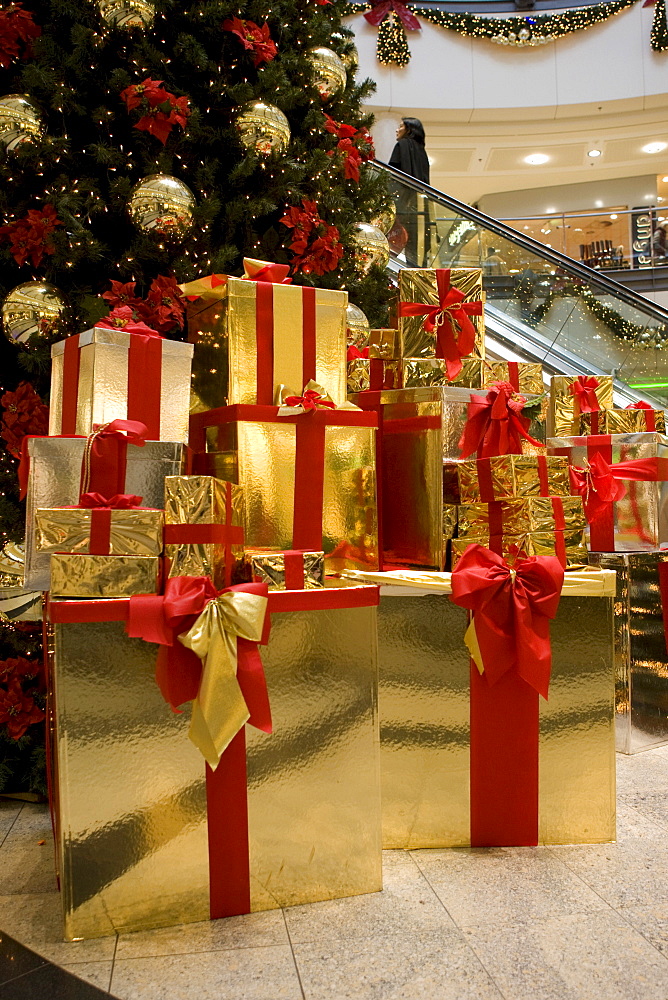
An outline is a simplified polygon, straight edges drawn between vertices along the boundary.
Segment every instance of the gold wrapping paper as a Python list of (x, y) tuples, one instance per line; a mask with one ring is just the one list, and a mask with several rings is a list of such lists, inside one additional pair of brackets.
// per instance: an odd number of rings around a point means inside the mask
[[(568, 376), (553, 376), (550, 385), (550, 404), (548, 420), (548, 435), (558, 437), (575, 435), (579, 433), (580, 416), (579, 405), (576, 397), (571, 394), (570, 388), (576, 378)], [(596, 396), (601, 409), (613, 409), (613, 376), (596, 376), (600, 385), (596, 390)]]
[(443, 536), (446, 541), (454, 537), (457, 532), (458, 518), (458, 506), (454, 504), (443, 504), (442, 513)]
[[(588, 555), (585, 538), (585, 528), (579, 528), (570, 528), (562, 532), (554, 531), (538, 531), (503, 534), (502, 546), (503, 556), (511, 566), (516, 561), (535, 556), (558, 556), (557, 535), (563, 535), (567, 565), (578, 564), (586, 564)], [(452, 539), (452, 569), (469, 545), (478, 544), (490, 548), (490, 535), (483, 530), (476, 536)]]
[[(531, 456), (506, 455), (489, 458), (492, 486), (496, 500), (512, 497), (528, 497), (540, 495), (540, 482), (538, 472), (538, 458)], [(465, 460), (447, 468), (456, 474), (458, 482), (458, 493), (460, 502), (481, 502), (477, 462), (473, 460)], [(550, 495), (566, 497), (570, 495), (570, 485), (568, 471), (568, 460), (560, 456), (547, 456), (543, 458), (547, 465), (547, 476)]]
[[(436, 357), (436, 333), (424, 331), (424, 316), (404, 317), (399, 316), (399, 331), (401, 339), (401, 356), (407, 358), (422, 359)], [(432, 305), (438, 305), (438, 297), (435, 270), (402, 268), (399, 274), (399, 296), (401, 302), (417, 302)], [(482, 270), (475, 268), (453, 268), (450, 272), (451, 285), (461, 290), (465, 294), (464, 302), (484, 301), (484, 293), (482, 289)], [(485, 358), (485, 332), (484, 315), (469, 317), (477, 332), (476, 342), (472, 357)]]
[(370, 329), (368, 345), (369, 347), (369, 357), (387, 360), (399, 359), (401, 356), (401, 343), (398, 330), (393, 328)]
[(52, 554), (51, 559), (51, 596), (62, 598), (123, 598), (138, 594), (158, 593), (160, 578), (160, 558), (153, 556), (107, 556), (78, 554)]
[[(531, 394), (540, 395), (545, 392), (545, 385), (543, 381), (542, 365), (530, 363), (518, 363), (518, 377), (519, 387), (518, 391), (522, 394)], [(501, 362), (485, 361), (482, 367), (482, 386), (486, 388), (496, 381), (510, 382), (507, 362)]]
[(220, 283), (212, 288), (210, 278), (197, 279), (182, 286), (185, 296), (199, 296), (188, 303), (188, 336), (195, 345), (195, 375), (192, 387), (194, 396), (204, 409), (235, 404), (272, 404), (276, 385), (286, 385), (297, 391), (311, 378), (324, 387), (338, 406), (346, 400), (346, 325), (347, 292), (315, 288), (316, 358), (315, 372), (304, 373), (303, 327), (304, 309), (301, 286), (273, 284), (273, 385), (271, 398), (257, 400), (258, 368), (256, 322), (256, 298), (257, 282), (219, 275)]
[[(243, 579), (256, 580), (267, 584), (269, 590), (287, 590), (285, 574), (285, 554), (281, 552), (269, 552), (251, 549), (246, 551), (244, 558)], [(310, 551), (303, 551), (303, 589), (308, 590), (325, 587), (324, 572), (324, 552)]]
[[(93, 424), (103, 424), (116, 419), (127, 419), (127, 396), (129, 351), (131, 335), (120, 330), (94, 328), (79, 334), (79, 369), (76, 435), (88, 435), (93, 430)], [(160, 434), (161, 441), (187, 441), (193, 345), (164, 339), (162, 343)], [(63, 379), (65, 340), (52, 344), (51, 353), (52, 357), (49, 423), (49, 436), (62, 434)]]
[(401, 388), (402, 362), (398, 360), (370, 359), (354, 359), (347, 362), (347, 386), (349, 394), (367, 391), (371, 388), (371, 363), (374, 362), (376, 366), (382, 365), (382, 385), (376, 388), (380, 390)]
[(626, 409), (611, 409), (592, 414), (581, 414), (579, 420), (579, 435), (586, 435), (594, 433), (601, 434), (627, 434), (648, 432), (648, 415), (653, 414), (655, 426), (653, 430), (658, 433), (665, 434), (665, 414), (663, 410)]
[(402, 387), (406, 389), (421, 387), (442, 386), (452, 385), (477, 389), (482, 386), (482, 376), (483, 362), (477, 358), (463, 358), (462, 370), (456, 378), (448, 379), (445, 361), (438, 359), (404, 358), (401, 363), (402, 369)]
[[(85, 508), (67, 508), (45, 509), (36, 510), (35, 547), (39, 552), (89, 553), (92, 510)], [(161, 555), (162, 549), (163, 510), (139, 508), (124, 510), (111, 510), (111, 519), (109, 555)]]
[[(552, 499), (548, 497), (526, 497), (508, 499), (496, 502), (501, 518), (503, 532), (513, 534), (531, 532), (554, 531), (556, 526)], [(487, 535), (489, 527), (489, 503), (465, 503), (458, 506), (458, 529), (457, 534), (459, 538), (477, 537), (482, 533)], [(557, 497), (563, 509), (565, 529), (585, 529), (586, 523), (582, 499), (578, 497)]]
[[(238, 485), (210, 476), (167, 476), (165, 480), (165, 524), (202, 525), (215, 524), (243, 528), (243, 501), (242, 490)], [(169, 577), (184, 576), (209, 576), (219, 590), (226, 585), (226, 548), (223, 544), (207, 543), (168, 544), (165, 550), (169, 563)], [(237, 565), (243, 554), (243, 543), (238, 541), (231, 544), (230, 549), (232, 561), (228, 576), (233, 576)], [(227, 522), (227, 500), (228, 488), (230, 495), (230, 520)]]

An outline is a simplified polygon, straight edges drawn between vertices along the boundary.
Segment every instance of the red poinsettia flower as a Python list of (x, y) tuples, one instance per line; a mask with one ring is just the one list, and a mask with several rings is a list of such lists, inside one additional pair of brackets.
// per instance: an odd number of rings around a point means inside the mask
[(246, 50), (253, 52), (253, 61), (256, 68), (264, 62), (268, 62), (274, 59), (277, 53), (277, 47), (271, 38), (268, 24), (266, 23), (260, 27), (255, 22), (234, 17), (223, 22), (222, 26), (223, 30), (229, 31), (238, 37)]
[(121, 306), (126, 305), (131, 307), (137, 309), (138, 305), (143, 304), (143, 300), (137, 296), (135, 290), (136, 286), (136, 282), (129, 282), (123, 283), (114, 279), (110, 280), (111, 290), (102, 293), (102, 297), (110, 306), (113, 310), (116, 306)]
[(24, 692), (18, 677), (10, 679), (6, 690), (0, 687), (0, 724), (6, 724), (9, 737), (17, 740), (23, 736), (29, 726), (43, 720), (45, 716), (44, 712), (35, 702), (31, 692)]
[(148, 78), (141, 84), (133, 85), (124, 89), (120, 95), (129, 111), (140, 109), (145, 112), (133, 126), (138, 130), (149, 132), (165, 145), (174, 126), (178, 125), (184, 128), (191, 112), (187, 95), (178, 97), (165, 89), (162, 85), (163, 81)]
[(290, 247), (295, 255), (292, 266), (295, 272), (323, 274), (336, 268), (343, 254), (343, 247), (340, 242), (340, 233), (336, 226), (327, 224), (320, 218), (316, 202), (303, 199), (300, 206), (291, 206), (280, 221), (287, 227), (294, 229)]
[(337, 122), (325, 113), (326, 122), (325, 129), (339, 139), (336, 148), (328, 152), (329, 157), (341, 154), (344, 176), (348, 179), (359, 182), (361, 163), (376, 156), (372, 137), (365, 126), (358, 129), (353, 126)]
[(168, 91), (165, 90), (162, 80), (154, 80), (149, 77), (144, 80), (141, 84), (131, 85), (124, 89), (119, 95), (125, 103), (128, 111), (132, 111), (139, 107), (143, 99), (146, 99), (150, 107), (155, 107), (163, 103), (167, 98)]
[(29, 260), (35, 268), (39, 266), (45, 254), (52, 255), (55, 251), (55, 247), (51, 240), (51, 236), (56, 227), (62, 225), (53, 206), (47, 205), (41, 209), (30, 209), (25, 218), (0, 227), (0, 238), (8, 240), (11, 245), (11, 254), (20, 267)]
[(8, 451), (16, 458), (20, 457), (23, 438), (29, 435), (44, 436), (48, 434), (48, 409), (29, 382), (21, 382), (14, 391), (6, 391), (0, 399), (3, 411), (0, 427), (0, 436), (5, 442)]
[(353, 126), (336, 122), (332, 117), (325, 113), (324, 115), (326, 119), (325, 129), (339, 138), (349, 138), (356, 135), (357, 129)]
[(185, 306), (182, 294), (174, 277), (170, 276), (160, 276), (152, 281), (145, 305), (148, 309), (144, 316), (158, 331), (165, 333), (176, 327), (181, 329), (185, 312)]
[(32, 41), (41, 35), (41, 28), (34, 23), (32, 13), (22, 10), (22, 3), (13, 3), (0, 12), (0, 67), (6, 68), (15, 60), (28, 57), (32, 54), (31, 45)]
[(39, 661), (35, 660), (30, 660), (25, 657), (19, 656), (20, 657), (10, 658), (0, 662), (0, 684), (7, 684), (14, 677), (21, 679), (25, 678), (29, 679), (37, 677), (40, 673), (41, 669), (41, 665)]
[(158, 332), (141, 321), (135, 318), (135, 314), (133, 310), (130, 306), (119, 306), (114, 309), (105, 317), (96, 321), (96, 326), (101, 328), (110, 329), (119, 329), (127, 333), (138, 334), (155, 337), (159, 336)]

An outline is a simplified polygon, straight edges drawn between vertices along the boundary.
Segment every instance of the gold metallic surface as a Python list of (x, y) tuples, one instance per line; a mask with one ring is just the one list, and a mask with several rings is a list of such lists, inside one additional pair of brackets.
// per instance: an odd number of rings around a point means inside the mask
[[(38, 508), (58, 508), (76, 504), (79, 498), (82, 461), (85, 443), (84, 438), (29, 438), (28, 449), (30, 464), (26, 510), (26, 539), (25, 578), (26, 588), (34, 590), (49, 590), (50, 576), (50, 554), (35, 550), (35, 516)], [(147, 507), (162, 509), (164, 502), (164, 476), (181, 473), (183, 444), (170, 442), (148, 442), (142, 447), (129, 446), (127, 450), (127, 462), (124, 492), (141, 496)]]
[(236, 126), (239, 132), (241, 141), (246, 148), (252, 149), (257, 153), (264, 156), (274, 152), (280, 154), (286, 151), (290, 143), (291, 133), (288, 119), (278, 107), (259, 101), (253, 101), (244, 105), (236, 121)]
[[(36, 516), (35, 543), (37, 551), (52, 552), (89, 553), (92, 510), (84, 508), (61, 508), (57, 509), (37, 509)], [(162, 551), (163, 510), (147, 509), (111, 510), (109, 555), (160, 555)]]
[[(79, 370), (76, 433), (88, 435), (95, 424), (103, 424), (115, 419), (127, 419), (128, 370), (131, 335), (121, 330), (94, 328), (79, 334)], [(160, 438), (169, 441), (187, 441), (193, 345), (163, 339), (162, 347)], [(63, 375), (65, 343), (64, 339), (51, 347), (52, 363), (49, 430), (50, 435), (60, 434), (62, 429)]]
[(349, 394), (359, 392), (368, 391), (370, 387), (370, 372), (368, 359), (353, 359), (347, 362), (347, 390)]
[(51, 333), (66, 308), (66, 301), (59, 289), (46, 281), (29, 281), (16, 286), (7, 294), (2, 303), (2, 322), (4, 334), (12, 342), (25, 344), (33, 338), (36, 340)]
[(347, 76), (345, 65), (336, 53), (332, 49), (322, 46), (307, 49), (307, 57), (312, 66), (313, 74), (313, 82), (324, 102), (346, 88)]
[[(346, 571), (344, 577), (347, 581), (357, 584), (372, 584), (381, 587), (410, 588), (414, 595), (419, 591), (446, 594), (452, 594), (452, 574), (448, 572), (437, 572), (406, 570), (402, 569), (382, 572)], [(562, 597), (570, 596), (589, 597), (615, 597), (616, 589), (616, 577), (614, 571), (586, 565), (570, 569), (564, 575), (561, 593)], [(396, 594), (400, 591), (395, 589), (392, 593)], [(386, 592), (382, 588), (381, 595)]]
[(346, 313), (346, 333), (348, 346), (353, 345), (363, 351), (369, 344), (370, 328), (368, 319), (362, 310), (352, 302), (348, 302)]
[[(243, 527), (243, 497), (241, 488), (233, 483), (226, 483), (212, 476), (167, 476), (165, 480), (165, 524), (226, 524), (226, 493), (229, 484), (231, 491), (231, 515), (230, 526)], [(169, 577), (184, 576), (209, 576), (219, 590), (225, 585), (226, 551), (223, 545), (210, 543), (183, 543), (166, 546), (166, 555), (170, 562)], [(229, 572), (234, 576), (235, 568), (243, 555), (243, 545), (235, 543), (231, 547), (232, 565)]]
[(189, 232), (193, 225), (196, 202), (194, 194), (183, 181), (176, 177), (162, 173), (154, 173), (143, 178), (133, 187), (127, 208), (132, 222), (144, 233), (166, 243), (180, 242)]
[(375, 389), (383, 390), (398, 388), (401, 384), (403, 362), (399, 360), (388, 360), (387, 359), (354, 359), (349, 361), (347, 365), (348, 390), (349, 394), (366, 391), (371, 388), (371, 376), (372, 364), (382, 366), (382, 386), (378, 387), (374, 384)]
[(388, 360), (395, 360), (401, 358), (401, 348), (398, 330), (391, 328), (378, 328), (369, 330), (368, 342), (370, 358), (378, 358)]
[[(613, 504), (614, 536), (614, 551), (652, 551), (668, 541), (668, 482), (625, 481), (626, 493), (624, 497)], [(611, 436), (612, 463), (652, 458), (664, 460), (668, 457), (668, 437), (654, 432)], [(570, 463), (583, 469), (588, 459), (587, 437), (548, 438), (548, 451), (568, 451)]]
[(404, 358), (402, 362), (403, 377), (402, 381), (404, 389), (420, 387), (443, 386), (455, 385), (459, 387), (480, 388), (482, 381), (482, 372), (483, 362), (476, 358), (463, 358), (462, 370), (456, 378), (450, 379), (447, 374), (446, 363), (440, 359), (430, 358), (425, 359), (415, 358)]
[[(285, 555), (281, 552), (265, 552), (249, 549), (245, 552), (244, 561), (247, 567), (246, 572), (250, 580), (257, 580), (267, 584), (269, 590), (285, 590)], [(303, 589), (310, 590), (324, 587), (324, 553), (303, 551), (303, 566), (304, 570)]]
[[(573, 435), (579, 433), (579, 405), (576, 398), (570, 393), (570, 388), (574, 381), (574, 377), (558, 375), (552, 377), (550, 388), (550, 403), (548, 419), (548, 435), (558, 437)], [(613, 409), (613, 376), (597, 376), (599, 385), (596, 391), (596, 396), (601, 409)]]
[(458, 518), (458, 512), (460, 509), (457, 505), (451, 504), (443, 504), (442, 513), (443, 535), (445, 540), (453, 538), (457, 532)]
[(111, 556), (63, 553), (51, 554), (51, 596), (63, 598), (121, 598), (139, 594), (159, 592), (160, 558), (155, 556)]
[(372, 266), (385, 268), (389, 261), (390, 253), (389, 242), (382, 230), (375, 226), (367, 223), (358, 223), (354, 225), (353, 235), (355, 264), (358, 270), (367, 275)]
[(630, 754), (668, 743), (668, 663), (658, 571), (659, 564), (668, 561), (668, 554), (652, 553), (590, 553), (590, 563), (617, 571), (617, 585), (615, 604), (616, 713), (616, 747), (619, 752)]
[(155, 4), (150, 0), (98, 0), (98, 7), (103, 18), (111, 27), (120, 27), (125, 29), (150, 27), (153, 21), (155, 13)]
[[(496, 501), (501, 519), (503, 532), (516, 533), (526, 531), (552, 531), (556, 527), (551, 497), (525, 497)], [(475, 503), (461, 504), (458, 509), (458, 537), (477, 536), (481, 530), (486, 534), (489, 524), (489, 503)], [(586, 524), (582, 499), (578, 497), (559, 497), (563, 510), (564, 524), (566, 528), (585, 528)]]
[(29, 95), (15, 94), (0, 96), (0, 141), (8, 152), (15, 150), (18, 146), (26, 142), (37, 142), (43, 137), (45, 130), (38, 108), (34, 105)]
[[(524, 394), (542, 395), (545, 391), (541, 364), (525, 363), (518, 363), (519, 393)], [(508, 362), (485, 361), (482, 370), (482, 386), (486, 388), (496, 381), (510, 382), (508, 374)]]
[[(538, 496), (540, 491), (537, 458), (530, 456), (505, 455), (489, 458), (493, 490), (496, 500), (512, 497), (523, 497)], [(476, 460), (466, 460), (457, 464), (455, 468), (458, 479), (459, 496), (462, 502), (477, 502), (481, 500)], [(560, 456), (550, 455), (546, 456), (548, 483), (551, 495), (564, 497), (570, 495), (570, 487), (567, 458)]]
[[(399, 274), (400, 302), (417, 302), (432, 305), (438, 305), (438, 298), (435, 270), (402, 268)], [(424, 331), (424, 317), (399, 317), (399, 329), (402, 340), (402, 356), (415, 359), (434, 358), (436, 350), (436, 333)], [(465, 295), (464, 302), (484, 301), (484, 294), (482, 290), (482, 273), (480, 269), (453, 268), (450, 272), (451, 285), (462, 291)], [(477, 332), (476, 343), (472, 356), (484, 359), (485, 353), (484, 337), (485, 329), (484, 316), (469, 317)]]
[[(502, 542), (503, 556), (510, 563), (533, 556), (558, 556), (557, 535), (563, 535), (566, 558), (566, 565), (577, 565), (586, 564), (588, 555), (585, 539), (585, 529), (581, 527), (560, 531), (553, 530), (510, 533), (504, 533)], [(490, 533), (481, 529), (478, 534), (452, 540), (452, 567), (454, 568), (459, 558), (470, 544), (479, 544), (489, 548)]]
[(596, 428), (596, 434), (620, 434), (643, 433), (648, 431), (647, 422), (648, 414), (654, 416), (655, 432), (665, 434), (665, 415), (663, 410), (625, 409), (612, 409), (602, 411), (596, 414), (580, 414), (579, 421), (579, 435), (593, 434), (592, 425)]

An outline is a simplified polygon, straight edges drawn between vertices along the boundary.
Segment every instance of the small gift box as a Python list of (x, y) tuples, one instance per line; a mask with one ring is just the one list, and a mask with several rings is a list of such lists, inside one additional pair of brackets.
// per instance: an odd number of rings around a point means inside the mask
[(448, 376), (446, 361), (439, 359), (404, 358), (401, 363), (401, 384), (395, 388), (437, 387), (454, 385), (458, 387), (480, 388), (482, 384), (482, 377), (483, 362), (476, 358), (463, 358), (461, 372), (452, 378)]
[(148, 328), (141, 332), (142, 324), (135, 324), (140, 331), (132, 334), (124, 329), (99, 326), (54, 344), (51, 349), (52, 360), (49, 429), (49, 435), (88, 435), (96, 424), (102, 425), (116, 419), (136, 420), (146, 424), (148, 440), (187, 441), (193, 345), (167, 340)]
[(297, 550), (280, 552), (252, 549), (248, 549), (244, 557), (243, 578), (267, 584), (268, 590), (310, 590), (325, 587), (324, 566), (324, 552)]
[(370, 357), (353, 357), (349, 348), (347, 371), (347, 385), (349, 394), (371, 390), (375, 391), (399, 388), (401, 384), (402, 364), (401, 360), (386, 360)]
[(613, 376), (586, 376), (574, 377), (561, 375), (552, 377), (550, 385), (550, 405), (548, 419), (548, 435), (558, 437), (577, 435), (580, 431), (580, 415), (613, 408)]
[(575, 527), (561, 530), (523, 531), (514, 533), (492, 534), (484, 530), (466, 537), (459, 537), (452, 540), (452, 565), (453, 569), (470, 544), (477, 544), (489, 549), (504, 558), (512, 565), (533, 556), (557, 556), (562, 566), (587, 564), (587, 554), (585, 527)]
[(446, 471), (452, 473), (446, 480), (450, 488), (455, 487), (451, 480), (456, 476), (456, 501), (461, 502), (488, 502), (513, 497), (536, 497), (567, 496), (571, 493), (567, 459), (553, 455), (545, 456), (503, 455), (493, 457), (448, 464)]
[(511, 362), (494, 362), (486, 360), (482, 367), (482, 379), (481, 386), (486, 389), (495, 382), (501, 381), (510, 383), (516, 393), (536, 395), (541, 395), (545, 390), (542, 367), (540, 364)]
[(556, 496), (552, 497), (531, 497), (515, 498), (487, 503), (464, 503), (458, 506), (458, 530), (456, 535), (460, 538), (479, 537), (481, 533), (497, 535), (576, 529), (586, 529), (586, 520), (581, 497)]
[(138, 594), (154, 594), (158, 592), (160, 583), (160, 558), (155, 556), (121, 555), (92, 555), (76, 553), (58, 554), (51, 555), (51, 596), (62, 598), (123, 598)]
[[(142, 498), (136, 496), (112, 497), (107, 500), (101, 497), (90, 499), (90, 495), (81, 497), (82, 506), (51, 509), (39, 508), (36, 512), (35, 544), (37, 551), (55, 553), (83, 553), (101, 555), (136, 555), (141, 556), (160, 555), (162, 551), (163, 510), (138, 507)], [(121, 500), (134, 502), (123, 508), (117, 506)]]
[(204, 409), (230, 404), (274, 404), (276, 385), (302, 386), (312, 380), (325, 386), (337, 405), (346, 400), (346, 326), (347, 292), (287, 283), (288, 266), (244, 259), (246, 276), (242, 279), (225, 275), (210, 275), (181, 286), (188, 303), (188, 338), (195, 343), (196, 372), (193, 384), (194, 395)]
[(403, 357), (418, 359), (437, 358), (447, 359), (450, 379), (458, 375), (464, 357), (473, 356), (481, 359), (485, 357), (482, 278), (482, 270), (461, 268), (445, 269), (418, 269), (402, 268), (399, 274), (399, 296), (398, 315)]
[(623, 409), (611, 409), (580, 414), (579, 435), (616, 434), (628, 434), (650, 432), (656, 432), (665, 434), (665, 415), (663, 410), (654, 410), (650, 408), (633, 408)]
[(235, 568), (243, 553), (243, 496), (240, 486), (210, 476), (170, 476), (165, 478), (165, 524), (164, 537), (169, 568), (168, 576), (209, 576), (218, 589), (229, 586), (235, 573)]
[(401, 342), (398, 330), (393, 328), (380, 328), (370, 330), (368, 343), (369, 357), (386, 360), (396, 360), (401, 358)]

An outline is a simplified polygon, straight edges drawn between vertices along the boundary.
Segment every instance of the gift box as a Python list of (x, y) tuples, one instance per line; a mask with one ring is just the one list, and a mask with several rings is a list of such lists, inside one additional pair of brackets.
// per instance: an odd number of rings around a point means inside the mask
[(230, 585), (243, 554), (244, 531), (243, 526), (243, 496), (240, 486), (209, 476), (167, 476), (165, 480), (165, 553), (169, 563), (168, 576), (205, 576), (210, 578), (218, 589)]
[(324, 562), (324, 552), (311, 552), (300, 550), (278, 552), (249, 549), (245, 554), (240, 579), (250, 581), (255, 580), (266, 584), (269, 590), (310, 590), (325, 587)]
[(482, 367), (482, 377), (481, 386), (486, 389), (496, 381), (509, 382), (518, 394), (540, 395), (545, 392), (545, 385), (543, 379), (542, 365), (533, 363), (511, 362), (495, 362), (486, 360)]
[(511, 532), (500, 534), (491, 534), (483, 529), (479, 530), (478, 534), (470, 534), (465, 537), (458, 537), (452, 540), (451, 569), (455, 566), (470, 544), (478, 544), (490, 549), (507, 560), (510, 565), (514, 565), (519, 561), (535, 556), (556, 556), (563, 567), (586, 564), (588, 555), (586, 543), (586, 532), (584, 527), (570, 527), (563, 530), (559, 529)]
[(550, 385), (550, 403), (548, 421), (548, 435), (560, 437), (579, 434), (580, 417), (583, 413), (613, 408), (613, 376), (575, 377), (561, 375), (552, 377)]
[(496, 535), (510, 533), (537, 532), (586, 528), (586, 520), (581, 497), (556, 496), (552, 497), (530, 497), (514, 498), (486, 503), (464, 503), (458, 506), (458, 538), (479, 537), (481, 533)]
[(380, 328), (370, 330), (368, 343), (369, 351), (369, 357), (387, 360), (401, 359), (401, 342), (398, 330), (393, 328)]
[(476, 268), (430, 269), (402, 268), (399, 273), (399, 293), (398, 320), (402, 357), (419, 359), (434, 358), (453, 358), (455, 353), (461, 358), (470, 356), (484, 359), (485, 355), (482, 278), (482, 271)]
[(92, 555), (77, 553), (53, 553), (51, 557), (51, 577), (50, 592), (53, 597), (70, 598), (123, 598), (138, 594), (156, 594), (160, 586), (160, 558), (155, 556), (123, 555)]
[[(25, 584), (30, 589), (46, 591), (50, 589), (50, 554), (37, 550), (35, 532), (36, 513), (38, 509), (55, 509), (77, 504), (81, 491), (82, 462), (86, 445), (86, 438), (33, 437), (27, 439), (27, 454), (29, 461), (26, 512)], [(164, 504), (164, 476), (181, 473), (184, 449), (182, 443), (149, 441), (142, 447), (128, 446), (125, 465), (114, 492), (141, 496), (146, 507), (162, 509)]]
[(668, 620), (668, 553), (590, 553), (589, 562), (596, 566), (616, 572), (616, 595), (614, 604), (616, 683), (616, 751), (631, 754), (668, 743)]
[[(655, 433), (623, 435), (595, 435), (548, 439), (549, 454), (566, 457), (573, 468), (572, 474), (579, 484), (577, 488), (583, 497), (588, 523), (588, 546), (593, 552), (653, 551), (668, 540), (668, 437)], [(608, 501), (611, 487), (616, 491), (617, 499)]]
[[(250, 280), (215, 274), (181, 286), (188, 301), (188, 336), (195, 343), (196, 374), (192, 386), (196, 399), (206, 408), (237, 404), (274, 404), (277, 385), (286, 385), (295, 393), (312, 380), (325, 387), (336, 404), (346, 400), (346, 326), (347, 292), (281, 283), (289, 268), (265, 264), (265, 280)], [(248, 274), (259, 273), (253, 262), (247, 259), (245, 265)]]
[(157, 646), (126, 634), (129, 601), (50, 602), (50, 617), (54, 630), (53, 682), (57, 781), (55, 796), (66, 939), (116, 934), (381, 890), (380, 817), (376, 626), (377, 587), (345, 587), (269, 594), (271, 629), (268, 645), (260, 647), (273, 724), (271, 735), (250, 726), (241, 729), (213, 771), (188, 737), (190, 712), (174, 713), (164, 701), (155, 680)]
[[(122, 509), (101, 505), (94, 507), (67, 507), (52, 509), (37, 509), (35, 515), (35, 545), (37, 551), (53, 553), (83, 553), (101, 555), (117, 555), (156, 556), (162, 554), (163, 510), (141, 508), (137, 505)], [(142, 501), (140, 497), (130, 497), (126, 499)]]
[(458, 502), (490, 502), (510, 498), (567, 496), (571, 493), (568, 471), (568, 461), (562, 456), (547, 455), (535, 456), (505, 455), (488, 458), (464, 461), (457, 463), (447, 463), (444, 473), (444, 493)]
[(324, 551), (326, 572), (331, 575), (345, 568), (378, 567), (378, 547), (375, 482), (375, 440), (376, 414), (352, 409), (325, 409), (280, 416), (278, 407), (238, 406), (209, 411), (191, 416), (191, 431), (196, 471), (224, 476), (242, 487), (246, 543), (249, 548)]
[(436, 387), (454, 385), (458, 387), (480, 388), (482, 384), (482, 376), (483, 362), (476, 358), (463, 358), (461, 371), (450, 379), (448, 375), (446, 362), (440, 359), (429, 358), (425, 359), (415, 358), (404, 358), (401, 363), (401, 373), (400, 384), (394, 387), (407, 389), (422, 387)]
[(120, 330), (97, 327), (53, 344), (49, 422), (49, 435), (90, 434), (94, 424), (105, 424), (116, 419), (139, 420), (147, 426), (147, 438), (168, 441), (187, 441), (193, 345), (167, 340), (159, 336), (145, 336)]
[(349, 394), (371, 390), (375, 391), (399, 388), (401, 384), (402, 374), (402, 362), (398, 360), (386, 360), (368, 357), (370, 358), (351, 358), (347, 364), (347, 389)]
[(550, 623), (552, 669), (547, 701), (516, 676), (506, 675), (491, 686), (471, 662), (463, 639), (467, 626), (467, 612), (450, 601), (450, 575), (404, 572), (355, 576), (381, 584), (379, 615), (379, 700), (384, 848), (402, 849), (611, 842), (615, 837), (614, 682), (613, 628), (614, 574), (609, 572), (574, 571), (566, 573), (557, 615)]
[(665, 415), (663, 410), (658, 410), (640, 408), (612, 409), (580, 414), (578, 435), (601, 434), (624, 434), (641, 433), (654, 431), (665, 434)]

